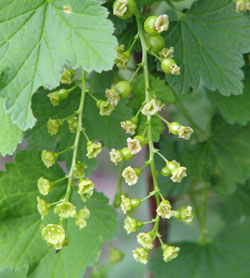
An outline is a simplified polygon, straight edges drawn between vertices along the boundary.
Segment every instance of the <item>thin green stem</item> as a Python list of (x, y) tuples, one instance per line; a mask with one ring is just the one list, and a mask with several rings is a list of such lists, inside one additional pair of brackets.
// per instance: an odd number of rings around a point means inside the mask
[(81, 78), (82, 83), (82, 87), (80, 103), (79, 108), (78, 124), (77, 128), (76, 135), (74, 143), (74, 149), (71, 166), (68, 178), (68, 184), (66, 193), (65, 197), (65, 201), (68, 201), (70, 197), (71, 189), (73, 180), (73, 176), (76, 162), (78, 149), (80, 137), (82, 129), (82, 124), (84, 107), (86, 92), (86, 74), (84, 70), (82, 70), (82, 80)]
[(89, 90), (88, 92), (89, 96), (94, 100), (97, 102), (98, 100)]
[(88, 136), (85, 131), (85, 129), (82, 129), (82, 132), (85, 137), (88, 143), (90, 140)]
[(171, 123), (169, 122), (164, 118), (160, 115), (158, 113), (157, 116), (159, 118), (168, 125)]
[(65, 177), (64, 175), (64, 177), (57, 180), (53, 182), (55, 184), (60, 182), (68, 178), (67, 174)]
[(144, 198), (140, 200), (142, 201), (140, 202), (142, 202), (150, 198), (155, 195), (155, 192), (153, 191), (151, 192), (150, 193), (150, 194)]
[(158, 151), (155, 153), (158, 154), (166, 163), (167, 165), (168, 161), (159, 151)]
[(77, 114), (75, 113), (73, 114), (72, 114), (62, 119), (64, 121), (65, 121), (75, 116)]
[(130, 52), (131, 52), (131, 51), (133, 48), (138, 39), (138, 35), (137, 34), (134, 38), (133, 42), (132, 43), (127, 51)]
[(142, 67), (137, 67), (136, 71), (135, 71), (131, 77), (128, 82), (131, 83), (137, 75), (139, 71), (141, 68)]
[(80, 85), (81, 81), (80, 81), (76, 83), (76, 85), (66, 91), (71, 92), (72, 91)]
[(125, 161), (122, 161), (120, 164), (119, 169), (117, 185), (116, 191), (113, 203), (114, 208), (115, 207), (119, 207), (120, 205), (121, 199), (120, 199), (122, 191), (122, 183), (123, 179), (122, 174), (125, 164)]
[(74, 146), (70, 146), (70, 147), (62, 151), (57, 153), (57, 157), (58, 156), (62, 154), (72, 150), (73, 148), (74, 150)]
[(158, 55), (154, 52), (151, 50), (148, 52), (160, 61), (162, 60), (159, 55)]

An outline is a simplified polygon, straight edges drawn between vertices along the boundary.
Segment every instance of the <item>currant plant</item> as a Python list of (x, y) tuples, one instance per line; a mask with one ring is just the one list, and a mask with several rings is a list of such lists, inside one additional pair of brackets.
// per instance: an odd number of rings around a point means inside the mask
[[(248, 263), (249, 254), (250, 152), (250, 100), (249, 96), (250, 82), (249, 58), (250, 48), (250, 0), (167, 0), (163, 1), (141, 0), (96, 1), (64, 0), (7, 1), (0, 0), (0, 127), (0, 153), (4, 156), (15, 153), (13, 159), (0, 174), (0, 228), (0, 277), (127, 277), (144, 277), (149, 271), (156, 277), (196, 278), (225, 277), (250, 278)], [(107, 179), (109, 168), (116, 172), (117, 183)], [(112, 195), (110, 201), (104, 194)], [(101, 180), (94, 170), (102, 175)]]

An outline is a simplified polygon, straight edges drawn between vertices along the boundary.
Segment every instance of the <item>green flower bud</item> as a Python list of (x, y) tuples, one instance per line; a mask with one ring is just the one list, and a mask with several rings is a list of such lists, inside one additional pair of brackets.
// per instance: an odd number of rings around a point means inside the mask
[(135, 232), (140, 228), (143, 226), (143, 222), (139, 221), (138, 221), (135, 219), (128, 216), (127, 216), (124, 222), (124, 228), (127, 232), (127, 234), (130, 234), (131, 232)]
[(118, 92), (113, 88), (111, 89), (106, 89), (105, 94), (110, 104), (114, 106), (117, 106), (119, 101), (120, 101), (120, 96)]
[(63, 124), (63, 120), (59, 119), (49, 119), (47, 123), (48, 133), (52, 135), (54, 135), (58, 133), (59, 129)]
[(180, 209), (175, 211), (174, 213), (174, 217), (177, 219), (186, 223), (189, 224), (192, 222), (193, 218), (192, 212), (192, 208), (193, 207), (189, 206), (186, 208)]
[(161, 111), (164, 106), (164, 104), (162, 104), (160, 100), (154, 99), (151, 100), (147, 103), (146, 103), (141, 111), (141, 113), (145, 115), (146, 116), (156, 115), (159, 111)]
[(140, 233), (137, 235), (137, 239), (138, 243), (144, 247), (144, 248), (148, 249), (152, 249), (153, 247), (153, 245), (154, 237), (152, 232), (147, 232), (149, 233)]
[(67, 120), (69, 129), (71, 133), (75, 134), (77, 132), (78, 124), (78, 117), (75, 116)]
[(115, 84), (115, 89), (119, 94), (122, 97), (120, 98), (125, 98), (129, 96), (131, 92), (131, 84), (127, 81), (119, 81), (119, 82)]
[(77, 219), (75, 220), (77, 227), (78, 225), (80, 229), (85, 228), (87, 224), (86, 219), (87, 219), (90, 217), (90, 213), (89, 209), (86, 206), (78, 212), (75, 217)]
[(162, 247), (163, 253), (163, 260), (166, 262), (168, 262), (174, 259), (178, 256), (178, 253), (180, 249), (179, 247), (169, 246), (166, 244), (162, 244), (161, 249)]
[(74, 171), (74, 177), (77, 179), (83, 179), (85, 175), (85, 169), (88, 167), (82, 162), (78, 161), (75, 166)]
[(134, 250), (133, 251), (133, 256), (135, 260), (143, 264), (147, 264), (148, 260), (149, 251), (144, 248), (138, 248)]
[(46, 226), (42, 226), (42, 232), (41, 230), (42, 236), (48, 243), (49, 244), (56, 245), (64, 242), (65, 238), (65, 232), (64, 228), (60, 225), (54, 224), (50, 224)]
[(134, 208), (138, 207), (141, 203), (142, 202), (138, 199), (130, 199), (125, 197), (125, 195), (121, 195), (121, 205), (120, 205), (122, 210), (124, 214), (128, 211), (132, 210)]
[(137, 129), (137, 124), (132, 121), (133, 120), (126, 120), (128, 121), (124, 121), (120, 123), (122, 128), (124, 129), (127, 134), (129, 134), (134, 135), (135, 133), (136, 127)]
[(43, 162), (46, 167), (48, 168), (54, 165), (56, 162), (58, 155), (57, 153), (50, 152), (46, 150), (43, 150), (41, 156)]
[(121, 151), (113, 149), (110, 151), (110, 160), (116, 165), (123, 160), (123, 157)]
[(44, 219), (44, 215), (45, 216), (48, 214), (51, 204), (48, 203), (44, 200), (37, 196), (37, 207), (38, 211), (40, 214), (41, 215), (41, 219)]
[(138, 135), (133, 138), (134, 139), (139, 140), (142, 147), (144, 147), (147, 141), (145, 137), (141, 135)]
[(115, 264), (123, 260), (124, 256), (124, 253), (121, 251), (113, 247), (110, 247), (110, 254), (109, 258), (111, 263), (114, 264)]
[(175, 169), (172, 172), (171, 180), (174, 182), (180, 183), (181, 182), (183, 178), (187, 176), (186, 172), (186, 168), (184, 167), (179, 167)]
[(51, 191), (53, 184), (54, 186), (53, 182), (52, 182), (47, 179), (43, 177), (40, 177), (38, 181), (38, 188), (40, 193), (45, 196), (49, 194), (48, 193)]
[(53, 92), (49, 94), (48, 95), (49, 99), (50, 97), (50, 101), (53, 106), (57, 106), (61, 100), (63, 100), (67, 98), (69, 93), (66, 89), (60, 89), (60, 90)]
[(180, 165), (180, 163), (174, 160), (173, 160), (169, 162), (168, 162), (166, 166), (171, 172), (171, 174), (173, 170), (177, 169)]
[(82, 195), (85, 194), (86, 194), (89, 199), (93, 194), (95, 185), (94, 184), (91, 180), (87, 179), (82, 179), (79, 184), (78, 194)]
[(59, 215), (60, 217), (65, 218), (74, 217), (76, 214), (76, 207), (72, 204), (69, 202), (64, 202), (57, 204), (57, 205), (54, 210), (54, 213)]
[(122, 156), (124, 160), (128, 160), (132, 158), (133, 156), (131, 152), (128, 147), (125, 147), (121, 149)]
[(172, 134), (177, 135), (179, 134), (179, 130), (181, 126), (181, 124), (177, 122), (172, 122), (168, 125), (169, 129), (169, 130)]
[(124, 51), (125, 49), (124, 45), (121, 45), (116, 48), (117, 52), (117, 56), (115, 60), (115, 63), (118, 68), (121, 69), (125, 70), (129, 61), (130, 56), (130, 52), (126, 51)]
[(73, 79), (75, 75), (75, 71), (71, 70), (68, 70), (64, 69), (63, 74), (62, 74), (60, 83), (63, 84), (70, 84), (72, 83), (72, 79)]
[(87, 153), (86, 155), (89, 159), (96, 158), (98, 155), (102, 150), (102, 145), (99, 141), (99, 143), (95, 143), (91, 141), (88, 141), (87, 144)]
[(173, 215), (172, 207), (171, 206), (169, 201), (167, 200), (162, 200), (156, 211), (159, 216), (165, 219), (170, 219)]
[(63, 88), (63, 89), (58, 90), (57, 93), (59, 96), (60, 101), (63, 100), (67, 99), (68, 95), (69, 95), (70, 91), (67, 90)]
[(133, 167), (129, 166), (127, 167), (123, 170), (122, 175), (125, 180), (126, 183), (130, 186), (135, 185), (137, 182), (139, 178), (140, 174), (140, 170), (136, 168), (131, 168)]
[(138, 153), (142, 150), (142, 146), (140, 141), (137, 139), (133, 138), (133, 139), (131, 138), (127, 138), (127, 144), (130, 151), (132, 155), (134, 155)]
[(109, 101), (100, 100), (97, 102), (97, 106), (99, 109), (99, 114), (102, 116), (108, 116), (113, 112), (115, 108)]
[(168, 48), (163, 48), (159, 53), (160, 57), (163, 58), (174, 58), (174, 48), (172, 47)]
[(162, 168), (161, 171), (161, 175), (166, 177), (167, 176), (171, 175), (171, 171), (169, 170), (167, 166), (166, 166)]

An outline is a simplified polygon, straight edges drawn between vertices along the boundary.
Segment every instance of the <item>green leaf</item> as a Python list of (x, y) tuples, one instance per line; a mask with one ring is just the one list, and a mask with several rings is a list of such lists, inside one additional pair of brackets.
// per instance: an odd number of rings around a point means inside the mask
[(0, 153), (3, 157), (4, 156), (8, 154), (12, 154), (16, 149), (17, 145), (21, 142), (22, 138), (22, 132), (16, 125), (11, 122), (10, 115), (5, 112), (4, 106), (4, 102), (2, 98), (0, 98), (0, 131), (1, 129), (0, 138)]
[(201, 176), (204, 180), (211, 181), (212, 185), (216, 185), (215, 189), (221, 194), (232, 193), (235, 189), (237, 183), (244, 183), (250, 175), (249, 171), (250, 165), (250, 147), (249, 143), (250, 139), (250, 125), (243, 127), (236, 125), (231, 126), (220, 117), (216, 115), (212, 122), (211, 133), (208, 140), (195, 145), (192, 151), (190, 151), (185, 160), (187, 168), (190, 170), (190, 178), (199, 179)]
[(15, 271), (14, 270), (9, 268), (4, 270), (1, 270), (0, 273), (0, 277), (3, 278), (26, 278), (27, 276), (28, 268), (26, 267), (21, 268), (23, 269), (17, 269), (19, 270)]
[[(91, 213), (87, 226), (82, 231), (76, 226), (73, 219), (66, 221), (65, 226), (67, 236), (69, 240), (69, 245), (56, 254), (54, 249), (47, 246), (46, 242), (42, 239), (40, 229), (41, 220), (36, 208), (36, 196), (39, 194), (37, 188), (37, 180), (41, 175), (52, 180), (56, 180), (64, 175), (63, 171), (57, 165), (53, 166), (51, 170), (46, 169), (41, 161), (40, 154), (33, 152), (27, 152), (23, 151), (16, 154), (15, 160), (15, 164), (7, 165), (7, 172), (2, 174), (0, 178), (0, 244), (1, 248), (0, 261), (0, 268), (14, 267), (12, 269), (18, 269), (23, 266), (29, 265), (28, 278), (53, 277), (82, 277), (87, 266), (91, 265), (94, 261), (97, 254), (101, 249), (104, 241), (112, 239), (115, 236), (117, 227), (116, 222), (116, 214), (113, 208), (109, 207), (107, 198), (100, 193), (96, 193), (88, 200), (87, 205)], [(66, 186), (65, 181), (62, 186), (57, 186), (49, 195), (49, 201), (52, 202), (59, 199), (65, 194)], [(77, 209), (84, 206), (77, 194), (73, 194), (72, 202), (77, 205)], [(46, 216), (44, 222), (49, 223), (58, 223), (58, 218), (51, 214)]]
[(174, 243), (170, 245), (179, 246), (181, 249), (178, 257), (171, 262), (165, 263), (162, 259), (162, 253), (160, 249), (152, 260), (150, 266), (150, 270), (154, 273), (157, 278), (204, 278), (248, 278), (250, 275), (249, 260), (250, 238), (249, 230), (250, 228), (250, 219), (242, 223), (234, 222), (224, 227), (216, 237), (213, 242), (206, 244), (202, 246), (192, 242)]
[[(2, 71), (0, 91), (1, 95), (6, 97), (6, 106), (7, 110), (11, 115), (11, 120), (24, 130), (35, 125), (35, 119), (30, 108), (32, 94), (41, 86), (45, 86), (51, 88), (58, 86), (62, 69), (65, 63), (74, 68), (81, 67), (89, 72), (93, 70), (99, 72), (103, 70), (108, 70), (112, 68), (116, 53), (114, 49), (116, 45), (116, 39), (112, 36), (113, 28), (112, 24), (107, 18), (108, 13), (106, 9), (100, 6), (99, 2), (88, 0), (84, 1), (76, 0), (51, 1), (37, 0), (26, 0), (21, 2), (0, 0), (0, 4), (1, 8), (0, 15), (1, 20), (0, 25), (1, 34), (0, 47), (0, 71)], [(72, 12), (67, 14), (64, 10), (64, 6), (71, 6)]]
[(213, 91), (217, 90), (223, 95), (229, 95), (231, 94), (238, 95), (242, 93), (243, 84), (242, 86), (243, 73), (240, 68), (245, 64), (241, 53), (247, 53), (250, 49), (249, 43), (250, 37), (250, 24), (249, 17), (243, 13), (236, 13), (235, 8), (235, 3), (230, 0), (200, 0), (194, 3), (190, 11), (182, 16), (179, 22), (171, 25), (166, 38), (168, 46), (174, 46), (175, 50), (175, 57), (177, 64), (181, 66), (181, 74), (178, 76), (166, 76), (167, 79), (177, 92), (185, 93), (192, 88), (197, 88), (201, 80), (207, 88)]
[(226, 121), (227, 121), (231, 124), (237, 123), (240, 124), (244, 125), (248, 122), (250, 121), (250, 108), (249, 110), (250, 104), (250, 70), (249, 65), (246, 65), (244, 69), (245, 74), (244, 87), (243, 94), (238, 96), (228, 96), (226, 97), (221, 95), (216, 92), (211, 92), (207, 90), (207, 95), (211, 102), (213, 106), (217, 108)]

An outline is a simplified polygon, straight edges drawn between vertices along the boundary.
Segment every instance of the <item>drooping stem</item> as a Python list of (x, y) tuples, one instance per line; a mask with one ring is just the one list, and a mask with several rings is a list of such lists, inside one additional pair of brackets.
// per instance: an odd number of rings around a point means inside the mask
[(82, 72), (82, 80), (81, 78), (82, 83), (82, 87), (81, 94), (80, 103), (78, 111), (79, 111), (78, 122), (75, 140), (74, 143), (74, 148), (71, 166), (70, 171), (68, 177), (68, 184), (66, 193), (65, 197), (65, 201), (68, 201), (70, 197), (71, 189), (73, 181), (73, 176), (76, 162), (77, 158), (77, 154), (78, 150), (79, 142), (82, 129), (82, 124), (84, 107), (86, 92), (86, 74), (84, 70)]

